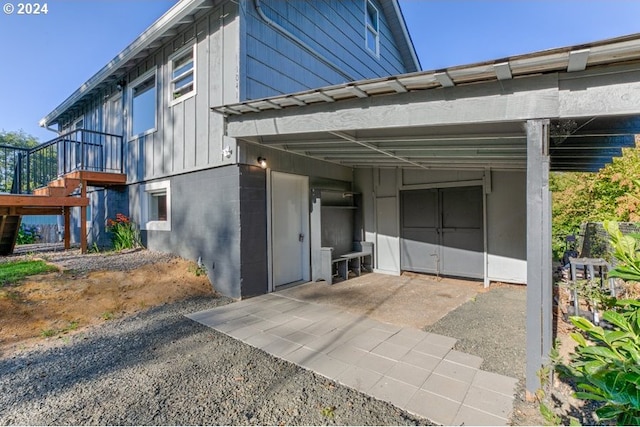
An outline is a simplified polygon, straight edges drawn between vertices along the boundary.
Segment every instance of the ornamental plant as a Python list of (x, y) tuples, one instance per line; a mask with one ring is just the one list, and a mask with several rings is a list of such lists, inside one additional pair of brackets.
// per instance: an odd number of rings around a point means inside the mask
[(37, 242), (41, 237), (38, 233), (38, 227), (34, 225), (28, 226), (30, 225), (21, 224), (17, 236), (16, 243), (20, 245), (23, 244), (32, 244)]
[[(613, 420), (619, 425), (640, 425), (640, 301), (633, 299), (614, 300), (610, 310), (605, 311), (602, 317), (605, 322), (604, 326), (596, 326), (588, 320), (575, 315), (569, 319), (580, 331), (570, 334), (578, 344), (568, 364), (559, 364), (556, 368), (561, 375), (567, 376), (575, 381), (578, 391), (574, 394), (577, 398), (602, 402), (596, 413), (600, 420)], [(615, 277), (628, 281), (638, 281), (640, 277), (640, 255), (638, 251), (638, 236), (621, 234), (616, 222), (606, 222), (604, 226), (611, 238), (612, 254), (619, 264), (609, 273), (609, 277)]]
[(578, 344), (569, 364), (558, 366), (559, 372), (573, 378), (576, 382), (578, 391), (574, 394), (577, 398), (602, 402), (596, 413), (600, 420), (613, 420), (619, 425), (640, 425), (640, 324), (638, 314), (640, 307), (640, 300), (621, 300), (616, 303), (616, 309), (603, 313), (603, 319), (613, 326), (606, 329), (592, 324), (589, 320), (577, 316), (571, 317), (571, 321), (581, 332), (571, 333), (572, 337)]
[(133, 248), (142, 246), (140, 240), (139, 233), (135, 224), (124, 214), (118, 213), (115, 219), (107, 219), (107, 230), (111, 235), (111, 239), (114, 250), (120, 250)]

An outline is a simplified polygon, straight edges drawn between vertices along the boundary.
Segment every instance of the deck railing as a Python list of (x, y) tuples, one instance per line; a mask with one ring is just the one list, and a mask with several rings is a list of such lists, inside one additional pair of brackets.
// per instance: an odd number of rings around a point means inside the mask
[(27, 148), (19, 148), (14, 146), (0, 145), (0, 193), (8, 193), (12, 192), (12, 187), (15, 181), (14, 177), (15, 177), (18, 165), (21, 161), (20, 158), (28, 153), (29, 149)]
[(19, 148), (0, 145), (0, 191), (21, 194), (28, 194), (37, 188), (46, 186), (50, 182), (58, 177), (74, 171), (85, 171), (123, 173), (123, 148), (121, 136), (83, 129), (79, 129), (67, 133), (30, 149)]

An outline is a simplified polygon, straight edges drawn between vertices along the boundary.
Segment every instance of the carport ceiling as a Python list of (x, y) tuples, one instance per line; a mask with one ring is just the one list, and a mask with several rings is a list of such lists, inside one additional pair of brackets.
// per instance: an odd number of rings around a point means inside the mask
[[(367, 129), (345, 132), (321, 132), (241, 138), (245, 141), (355, 168), (366, 167), (397, 167), (435, 169), (466, 168), (475, 169), (488, 167), (507, 170), (526, 170), (527, 140), (523, 124), (519, 122), (468, 125)], [(550, 130), (551, 170), (562, 171), (596, 171), (621, 153), (621, 147), (634, 147), (634, 133), (640, 133), (640, 119), (636, 117), (599, 118), (551, 121)]]

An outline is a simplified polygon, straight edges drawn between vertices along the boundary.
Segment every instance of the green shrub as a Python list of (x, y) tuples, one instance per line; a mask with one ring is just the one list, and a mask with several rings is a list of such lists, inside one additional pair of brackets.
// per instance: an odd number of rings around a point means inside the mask
[(135, 224), (126, 216), (120, 213), (118, 213), (115, 220), (109, 219), (107, 221), (107, 231), (111, 233), (111, 241), (115, 250), (120, 250), (141, 247), (139, 233)]
[(37, 242), (41, 237), (38, 232), (38, 228), (32, 225), (32, 226), (21, 224), (19, 229), (17, 238), (16, 243), (20, 245), (23, 244), (32, 244)]
[(578, 344), (569, 364), (558, 366), (559, 371), (575, 380), (579, 391), (574, 394), (577, 398), (604, 402), (595, 412), (601, 420), (614, 420), (620, 425), (640, 425), (640, 326), (638, 314), (640, 300), (622, 300), (617, 302), (616, 310), (606, 311), (602, 318), (613, 326), (609, 329), (593, 325), (589, 320), (577, 316), (571, 317), (572, 323), (584, 333), (572, 333), (572, 337)]
[[(604, 312), (602, 317), (606, 327), (596, 326), (586, 319), (576, 316), (570, 318), (571, 322), (580, 330), (570, 335), (578, 344), (568, 364), (559, 364), (556, 368), (561, 375), (567, 376), (576, 381), (578, 391), (574, 394), (577, 398), (602, 402), (596, 413), (601, 420), (615, 420), (618, 425), (640, 425), (640, 301), (634, 299), (618, 300), (613, 299), (610, 310)], [(616, 222), (605, 222), (604, 226), (610, 236), (613, 255), (618, 263), (608, 276), (635, 281), (640, 280), (640, 259), (637, 236), (622, 235)]]

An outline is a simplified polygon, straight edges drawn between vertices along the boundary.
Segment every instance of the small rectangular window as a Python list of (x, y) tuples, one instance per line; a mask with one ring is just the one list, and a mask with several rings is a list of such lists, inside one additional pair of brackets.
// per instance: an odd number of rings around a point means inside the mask
[(170, 60), (171, 77), (170, 84), (170, 102), (175, 102), (195, 93), (195, 46), (191, 46), (185, 50), (177, 52)]
[(150, 198), (149, 221), (167, 221), (167, 196), (166, 191), (150, 193)]
[(154, 230), (171, 231), (171, 187), (169, 179), (164, 181), (154, 182), (142, 185), (141, 191), (141, 205), (142, 209), (141, 216), (141, 229), (146, 230)]
[(366, 39), (365, 41), (367, 49), (377, 56), (379, 55), (379, 19), (378, 10), (370, 0), (366, 0), (365, 15), (365, 35)]
[(155, 71), (152, 74), (144, 77), (138, 82), (134, 82), (131, 87), (130, 94), (131, 98), (130, 113), (131, 128), (130, 135), (134, 137), (155, 129), (156, 125), (156, 76)]

